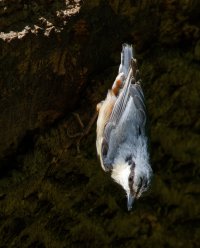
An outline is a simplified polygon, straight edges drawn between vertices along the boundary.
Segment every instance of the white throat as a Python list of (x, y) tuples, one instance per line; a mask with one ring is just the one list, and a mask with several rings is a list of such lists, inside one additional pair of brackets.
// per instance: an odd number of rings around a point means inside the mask
[(123, 164), (118, 164), (114, 166), (113, 167), (112, 174), (111, 172), (111, 177), (119, 184), (123, 187), (126, 192), (129, 192), (130, 191), (128, 183), (128, 178), (130, 174), (130, 165), (129, 167), (128, 163), (121, 163)]

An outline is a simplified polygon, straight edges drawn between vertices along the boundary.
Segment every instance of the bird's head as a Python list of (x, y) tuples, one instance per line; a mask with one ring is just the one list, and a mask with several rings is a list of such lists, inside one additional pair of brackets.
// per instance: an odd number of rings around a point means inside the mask
[(126, 192), (127, 198), (127, 206), (128, 210), (131, 210), (134, 200), (139, 198), (143, 193), (143, 192), (147, 191), (151, 179), (152, 171), (151, 167), (147, 165), (142, 166), (140, 165), (135, 164), (135, 162), (128, 160), (130, 161), (126, 161), (123, 163), (115, 164), (112, 171), (111, 177), (119, 184), (123, 187)]

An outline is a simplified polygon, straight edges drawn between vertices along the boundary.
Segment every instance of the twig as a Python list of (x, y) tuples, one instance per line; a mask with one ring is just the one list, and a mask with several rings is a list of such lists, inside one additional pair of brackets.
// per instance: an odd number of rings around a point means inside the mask
[[(73, 138), (78, 138), (77, 141), (76, 145), (77, 147), (77, 153), (80, 153), (80, 143), (83, 137), (87, 136), (89, 133), (91, 129), (95, 122), (98, 115), (98, 112), (95, 111), (95, 113), (90, 120), (87, 126), (83, 131), (84, 132), (79, 132), (74, 134), (70, 134), (68, 130), (67, 129), (67, 133), (68, 137)], [(79, 114), (75, 113), (74, 115), (76, 118), (78, 122), (83, 129), (84, 125), (81, 120)]]

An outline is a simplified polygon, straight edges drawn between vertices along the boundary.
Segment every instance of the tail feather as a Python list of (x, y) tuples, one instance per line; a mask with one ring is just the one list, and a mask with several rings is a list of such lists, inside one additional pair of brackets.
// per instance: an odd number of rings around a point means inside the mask
[(121, 63), (119, 67), (119, 73), (122, 73), (123, 72), (125, 76), (125, 79), (128, 75), (129, 69), (131, 65), (131, 60), (133, 57), (133, 50), (132, 45), (127, 44), (123, 44), (121, 55)]

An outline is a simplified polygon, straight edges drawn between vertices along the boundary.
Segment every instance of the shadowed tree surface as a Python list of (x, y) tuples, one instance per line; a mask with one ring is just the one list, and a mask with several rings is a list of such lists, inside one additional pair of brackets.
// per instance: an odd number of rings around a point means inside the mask
[[(200, 247), (200, 187), (199, 183), (200, 141), (200, 1), (168, 0), (160, 1), (134, 0), (60, 1), (35, 1), (8, 0), (0, 2), (0, 58), (1, 62), (0, 99), (0, 247), (48, 247)], [(126, 211), (126, 197), (122, 189), (110, 179), (110, 175), (103, 172), (96, 155), (95, 140), (95, 125), (87, 137), (82, 138), (79, 155), (76, 150), (76, 139), (69, 138), (67, 134), (80, 132), (80, 127), (72, 113), (77, 111), (86, 127), (95, 110), (96, 104), (104, 99), (116, 76), (120, 59), (121, 46), (124, 41), (134, 44), (135, 52), (142, 78), (149, 118), (149, 130), (152, 168), (155, 172), (151, 188), (148, 193), (134, 204), (132, 213)]]

